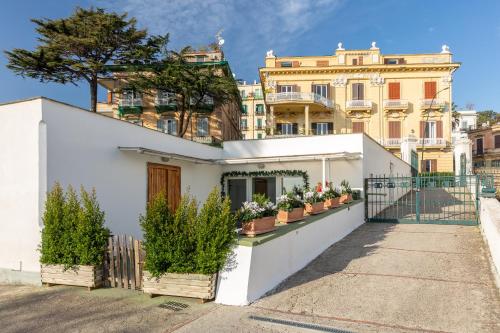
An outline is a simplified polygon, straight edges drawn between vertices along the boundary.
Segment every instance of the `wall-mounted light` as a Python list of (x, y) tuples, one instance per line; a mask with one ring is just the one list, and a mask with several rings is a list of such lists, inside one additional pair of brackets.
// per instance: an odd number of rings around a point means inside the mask
[(170, 158), (166, 157), (161, 157), (161, 161), (164, 162), (169, 162), (170, 160)]

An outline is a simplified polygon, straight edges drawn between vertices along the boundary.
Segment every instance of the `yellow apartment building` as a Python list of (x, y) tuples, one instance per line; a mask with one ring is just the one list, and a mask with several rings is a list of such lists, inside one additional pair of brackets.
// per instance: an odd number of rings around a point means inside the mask
[(252, 84), (248, 84), (244, 81), (238, 84), (243, 107), (241, 121), (242, 139), (263, 139), (266, 135), (266, 113), (264, 99), (261, 84), (256, 82)]
[[(97, 112), (169, 134), (178, 135), (180, 114), (177, 107), (177, 96), (173, 93), (162, 91), (150, 93), (143, 93), (127, 89), (127, 83), (128, 69), (124, 66), (109, 66), (113, 73), (112, 77), (99, 79), (99, 84), (107, 90), (107, 100), (97, 104)], [(185, 118), (189, 123), (184, 138), (203, 143), (216, 143), (226, 140), (237, 140), (241, 138), (240, 122), (242, 109), (239, 101), (218, 105), (211, 96), (204, 96), (198, 112), (189, 119), (186, 112)], [(187, 61), (215, 69), (222, 75), (233, 77), (229, 66), (221, 50), (213, 50), (209, 51), (193, 51), (187, 55)]]
[[(400, 156), (400, 144), (402, 139), (412, 134), (417, 137), (417, 152), (421, 171), (453, 171), (453, 154), (451, 145), (452, 119), (451, 109), (452, 101), (452, 79), (454, 71), (460, 67), (460, 63), (454, 62), (448, 46), (443, 45), (441, 52), (424, 54), (383, 54), (373, 41), (370, 48), (358, 50), (346, 50), (340, 42), (334, 55), (320, 56), (276, 56), (272, 50), (268, 51), (265, 61), (265, 66), (259, 70), (267, 108), (268, 137), (295, 135), (317, 135), (365, 132), (395, 154)], [(420, 162), (424, 150), (423, 163)]]

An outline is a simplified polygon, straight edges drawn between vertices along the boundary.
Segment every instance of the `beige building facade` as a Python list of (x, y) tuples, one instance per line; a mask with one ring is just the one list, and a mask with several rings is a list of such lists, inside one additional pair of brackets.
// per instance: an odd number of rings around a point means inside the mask
[[(112, 77), (100, 79), (98, 83), (107, 90), (107, 100), (97, 104), (97, 112), (134, 123), (139, 125), (173, 135), (178, 135), (179, 131), (181, 113), (177, 105), (177, 96), (172, 93), (161, 91), (143, 93), (127, 89), (127, 69), (122, 66), (115, 66)], [(190, 117), (185, 113), (185, 121), (188, 125), (184, 138), (203, 143), (219, 143), (226, 140), (236, 140), (241, 139), (240, 121), (242, 109), (239, 101), (233, 101), (223, 104), (218, 104), (211, 96), (204, 96), (198, 110)], [(223, 52), (219, 50), (213, 51), (194, 51), (187, 55), (187, 61), (208, 68), (215, 68), (220, 75), (233, 77), (228, 63), (224, 58)]]
[(333, 55), (323, 56), (281, 57), (275, 56), (273, 51), (268, 51), (265, 61), (265, 67), (260, 68), (260, 76), (267, 106), (269, 137), (296, 135), (319, 135), (364, 132), (371, 136), (387, 149), (400, 157), (400, 145), (403, 138), (413, 134), (418, 138), (417, 152), (421, 171), (453, 171), (453, 155), (451, 143), (452, 123), (451, 107), (452, 103), (452, 79), (454, 71), (460, 67), (460, 63), (454, 62), (448, 47), (443, 45), (441, 52), (426, 54), (382, 54), (374, 41), (370, 48), (361, 50), (346, 50), (341, 42)]
[(263, 139), (266, 135), (266, 111), (261, 84), (256, 82), (252, 84), (248, 84), (244, 81), (238, 84), (243, 107), (241, 121), (242, 138), (247, 140), (250, 139)]

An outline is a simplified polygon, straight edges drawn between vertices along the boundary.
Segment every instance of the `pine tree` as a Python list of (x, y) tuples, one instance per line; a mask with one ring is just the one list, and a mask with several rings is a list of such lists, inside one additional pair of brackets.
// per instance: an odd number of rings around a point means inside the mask
[(43, 82), (70, 83), (76, 85), (81, 81), (86, 81), (90, 88), (90, 110), (96, 113), (98, 78), (109, 73), (109, 69), (106, 65), (110, 63), (123, 63), (146, 64), (154, 60), (162, 51), (168, 39), (168, 35), (147, 37), (147, 31), (136, 29), (136, 22), (134, 18), (128, 19), (127, 14), (107, 13), (103, 8), (89, 9), (76, 8), (75, 12), (70, 16), (62, 19), (32, 19), (36, 26), (39, 44), (34, 51), (22, 49), (15, 49), (5, 52), (9, 61), (7, 67), (20, 76), (34, 78)]

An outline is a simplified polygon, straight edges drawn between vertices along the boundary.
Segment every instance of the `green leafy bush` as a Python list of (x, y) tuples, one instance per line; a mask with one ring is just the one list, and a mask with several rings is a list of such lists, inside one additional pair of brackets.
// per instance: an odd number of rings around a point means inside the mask
[(42, 239), (40, 248), (41, 254), (40, 263), (45, 264), (59, 264), (64, 265), (65, 269), (73, 268), (78, 265), (102, 265), (104, 252), (109, 234), (109, 230), (104, 227), (104, 213), (100, 210), (94, 189), (89, 195), (82, 186), (80, 195), (81, 202), (71, 185), (65, 194), (60, 184), (56, 183), (47, 196), (43, 218), (44, 226), (42, 233)]
[(346, 180), (342, 180), (341, 185), (341, 191), (342, 195), (352, 194), (352, 190), (348, 181)]
[(184, 195), (174, 215), (169, 209), (165, 194), (161, 193), (151, 200), (147, 207), (145, 216), (140, 216), (140, 222), (144, 235), (143, 245), (146, 253), (145, 268), (152, 276), (159, 277), (165, 273), (188, 273), (211, 274), (218, 272), (224, 265), (230, 255), (237, 236), (235, 229), (235, 218), (231, 211), (230, 199), (222, 199), (216, 187), (210, 194), (199, 212), (196, 201), (189, 195)]

